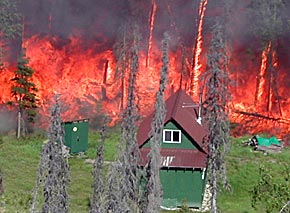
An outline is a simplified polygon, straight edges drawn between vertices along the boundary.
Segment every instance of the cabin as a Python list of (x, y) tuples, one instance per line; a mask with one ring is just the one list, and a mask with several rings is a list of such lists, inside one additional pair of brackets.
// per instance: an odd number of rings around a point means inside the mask
[[(208, 155), (206, 143), (207, 137), (207, 131), (200, 121), (198, 110), (199, 109), (198, 104), (194, 103), (190, 96), (186, 94), (183, 90), (180, 89), (166, 100), (166, 114), (161, 145), (161, 157), (162, 163), (160, 172), (160, 176), (163, 192), (163, 197), (162, 208), (169, 209), (174, 209), (182, 206), (182, 205), (185, 200), (187, 207), (201, 209), (206, 182), (206, 174)], [(138, 144), (141, 155), (141, 166), (144, 166), (147, 162), (147, 156), (150, 151), (151, 125), (154, 113), (152, 113), (143, 120), (139, 127), (137, 135)]]

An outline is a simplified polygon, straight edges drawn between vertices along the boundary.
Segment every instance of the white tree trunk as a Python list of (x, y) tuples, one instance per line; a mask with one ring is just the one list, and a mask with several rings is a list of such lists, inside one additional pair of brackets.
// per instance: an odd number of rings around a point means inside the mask
[(19, 110), (18, 114), (17, 127), (17, 138), (20, 138), (21, 134), (21, 113)]

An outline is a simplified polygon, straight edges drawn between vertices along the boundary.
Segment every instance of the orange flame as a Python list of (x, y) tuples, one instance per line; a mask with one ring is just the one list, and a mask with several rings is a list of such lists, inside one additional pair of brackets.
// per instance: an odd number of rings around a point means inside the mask
[(270, 51), (272, 43), (270, 41), (269, 43), (265, 49), (263, 50), (262, 54), (262, 58), (260, 70), (257, 81), (258, 85), (257, 86), (257, 90), (256, 101), (255, 99), (256, 104), (260, 104), (264, 102), (262, 101), (265, 101), (266, 89), (266, 74), (268, 59), (268, 55)]
[(197, 98), (199, 94), (199, 79), (202, 72), (202, 65), (201, 58), (203, 39), (202, 35), (204, 19), (206, 8), (208, 1), (209, 0), (202, 0), (200, 1), (199, 12), (199, 17), (198, 32), (196, 40), (196, 44), (194, 49), (193, 52), (193, 67), (191, 75), (191, 82), (190, 91), (191, 96)]
[(148, 46), (146, 62), (146, 67), (149, 67), (150, 66), (149, 63), (151, 51), (152, 51), (153, 35), (154, 26), (155, 18), (157, 10), (157, 5), (155, 0), (152, 0), (152, 8), (149, 20), (149, 33)]

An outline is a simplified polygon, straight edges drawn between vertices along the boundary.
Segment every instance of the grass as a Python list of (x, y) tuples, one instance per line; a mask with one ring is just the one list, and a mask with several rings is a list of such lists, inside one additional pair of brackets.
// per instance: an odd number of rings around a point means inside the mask
[[(19, 212), (24, 213), (29, 211), (32, 192), (35, 186), (40, 152), (43, 143), (46, 139), (45, 134), (39, 133), (24, 139), (18, 140), (12, 135), (7, 135), (0, 137), (0, 169), (3, 175), (4, 194), (0, 199), (0, 209), (5, 205), (6, 213), (12, 213)], [(248, 136), (244, 138), (232, 139), (231, 148), (230, 152), (227, 158), (228, 177), (233, 189), (232, 193), (221, 190), (218, 202), (221, 212), (230, 213), (245, 213), (264, 212), (255, 210), (251, 206), (251, 198), (249, 192), (257, 181), (260, 166), (263, 166), (271, 170), (272, 175), (278, 180), (283, 172), (283, 165), (289, 162), (290, 148), (284, 149), (282, 153), (264, 155), (261, 153), (253, 153), (249, 147), (243, 147), (239, 144)], [(91, 193), (92, 175), (92, 164), (84, 162), (88, 158), (94, 160), (99, 137), (97, 131), (89, 131), (89, 145), (88, 150), (85, 156), (74, 156), (69, 159), (71, 182), (69, 187), (70, 203), (70, 212), (75, 213), (82, 213), (88, 212), (89, 198)], [(105, 161), (112, 161), (117, 151), (117, 144), (119, 131), (115, 128), (109, 130), (105, 145)]]

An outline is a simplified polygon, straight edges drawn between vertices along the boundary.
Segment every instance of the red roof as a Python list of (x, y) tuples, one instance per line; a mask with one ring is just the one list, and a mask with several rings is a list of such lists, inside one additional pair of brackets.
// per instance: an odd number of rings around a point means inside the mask
[[(180, 149), (162, 148), (161, 151), (161, 166), (163, 167), (174, 168), (178, 167), (179, 168), (206, 168), (207, 160), (207, 154), (203, 153), (198, 150), (184, 149)], [(150, 148), (142, 148), (141, 150), (140, 148), (141, 158), (141, 163), (140, 163), (143, 167), (147, 162), (147, 156), (150, 151)]]
[[(196, 120), (198, 116), (198, 104), (194, 103), (189, 95), (188, 95), (182, 90), (180, 89), (176, 92), (166, 100), (166, 111), (165, 124), (170, 121), (174, 121), (181, 127), (183, 131), (187, 133), (191, 139), (195, 141), (198, 147), (197, 148), (205, 153), (207, 153), (206, 145), (204, 143), (205, 137), (206, 139), (207, 133), (206, 128), (202, 125), (199, 124)], [(152, 113), (147, 117), (146, 117), (140, 125), (137, 135), (138, 144), (140, 148), (149, 140), (152, 135), (150, 135), (151, 129), (151, 125), (154, 113)]]

